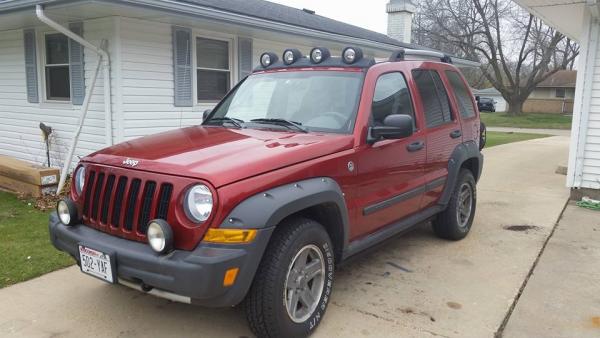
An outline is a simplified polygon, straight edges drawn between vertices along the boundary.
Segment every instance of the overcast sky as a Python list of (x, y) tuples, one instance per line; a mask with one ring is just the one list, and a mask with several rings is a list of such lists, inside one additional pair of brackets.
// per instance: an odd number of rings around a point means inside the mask
[(385, 9), (388, 0), (370, 0), (366, 1), (346, 0), (268, 0), (270, 1), (301, 9), (305, 8), (313, 10), (320, 15), (375, 31), (386, 34), (387, 30), (387, 15)]

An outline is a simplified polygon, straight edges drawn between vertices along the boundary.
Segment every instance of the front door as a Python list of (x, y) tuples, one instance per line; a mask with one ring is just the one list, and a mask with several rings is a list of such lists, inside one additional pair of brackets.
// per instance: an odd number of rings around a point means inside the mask
[(358, 213), (356, 222), (361, 226), (352, 228), (351, 239), (357, 238), (375, 231), (384, 226), (407, 216), (417, 211), (421, 202), (424, 166), (426, 159), (426, 140), (421, 128), (421, 122), (415, 113), (409, 89), (405, 78), (401, 72), (391, 72), (380, 75), (375, 86), (371, 108), (370, 121), (370, 126), (383, 125), (384, 118), (391, 114), (406, 114), (412, 116), (415, 122), (414, 127), (415, 131), (413, 135), (403, 139), (391, 140), (381, 140), (371, 145), (364, 145), (358, 150), (357, 163), (357, 198)]

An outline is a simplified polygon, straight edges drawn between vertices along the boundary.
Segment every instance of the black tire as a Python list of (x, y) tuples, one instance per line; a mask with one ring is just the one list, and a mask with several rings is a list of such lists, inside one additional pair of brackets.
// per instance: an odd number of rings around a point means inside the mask
[[(314, 331), (324, 316), (331, 295), (334, 276), (334, 257), (332, 243), (323, 226), (313, 220), (302, 218), (291, 218), (281, 223), (274, 233), (266, 250), (244, 304), (248, 322), (253, 333), (259, 337), (306, 337)], [(290, 295), (303, 294), (298, 288), (287, 289), (288, 274), (294, 273), (291, 264), (300, 260), (302, 250), (308, 250), (312, 254), (321, 254), (323, 265), (318, 264), (322, 269), (322, 280), (313, 279), (306, 282), (305, 288), (311, 288), (322, 284), (317, 302), (311, 302), (316, 308), (311, 312), (307, 307), (304, 312), (307, 319), (300, 322), (294, 322), (285, 302), (294, 302)], [(306, 266), (318, 261), (309, 257)], [(299, 285), (307, 280), (302, 278), (301, 273), (297, 275), (303, 282), (297, 282)], [(296, 303), (293, 308), (298, 309), (297, 304), (302, 301), (296, 298)]]
[[(475, 214), (476, 208), (476, 182), (470, 170), (462, 168), (460, 172), (453, 192), (449, 202), (445, 210), (436, 216), (432, 223), (433, 229), (436, 235), (441, 238), (451, 240), (460, 240), (467, 236), (471, 228)], [(470, 189), (471, 199), (471, 205), (469, 214), (465, 217), (465, 212), (459, 214), (459, 210), (461, 199), (461, 193), (465, 191), (462, 189)]]
[(486, 125), (482, 122), (480, 122), (480, 133), (479, 146), (479, 150), (481, 150), (485, 147), (487, 140), (487, 130)]

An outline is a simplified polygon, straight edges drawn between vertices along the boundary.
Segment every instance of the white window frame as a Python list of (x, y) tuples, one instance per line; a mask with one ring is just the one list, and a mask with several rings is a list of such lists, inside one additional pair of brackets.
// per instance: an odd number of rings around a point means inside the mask
[(217, 69), (198, 67), (197, 60), (197, 39), (201, 38), (228, 42), (229, 72), (229, 81), (230, 87), (228, 91), (235, 86), (235, 82), (237, 71), (237, 65), (235, 55), (237, 55), (236, 36), (225, 34), (211, 33), (200, 31), (192, 31), (192, 59), (193, 75), (192, 73), (193, 84), (194, 106), (213, 106), (221, 100), (198, 100), (197, 74), (198, 70), (203, 70), (226, 71), (221, 69)]
[[(50, 65), (47, 64), (46, 41), (46, 35), (63, 34), (57, 31), (49, 30), (51, 31), (44, 31), (38, 35), (42, 38), (38, 42), (38, 49), (40, 52), (38, 56), (38, 64), (40, 65), (38, 70), (39, 86), (41, 88), (42, 98), (41, 102), (47, 103), (58, 104), (72, 104), (72, 89), (69, 84), (69, 100), (52, 99), (48, 97), (46, 81), (46, 70), (49, 65), (51, 67), (56, 66), (69, 66), (69, 77), (71, 71), (69, 62), (65, 64), (54, 64)], [(69, 50), (66, 52), (69, 53)], [(68, 36), (67, 39), (68, 42)]]

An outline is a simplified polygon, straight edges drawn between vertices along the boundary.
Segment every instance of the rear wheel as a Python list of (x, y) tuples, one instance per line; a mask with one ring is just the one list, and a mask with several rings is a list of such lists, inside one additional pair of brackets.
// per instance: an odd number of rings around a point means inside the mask
[(333, 248), (328, 234), (320, 224), (312, 220), (301, 218), (295, 218), (283, 222), (275, 232), (265, 253), (245, 302), (246, 308), (246, 315), (253, 333), (260, 337), (303, 337), (309, 335), (317, 327), (324, 315), (332, 291), (334, 264)]
[(437, 215), (432, 223), (434, 231), (438, 237), (453, 240), (459, 240), (466, 237), (471, 228), (475, 213), (476, 207), (476, 182), (470, 170), (462, 168), (461, 170), (453, 192), (447, 207), (444, 211)]

